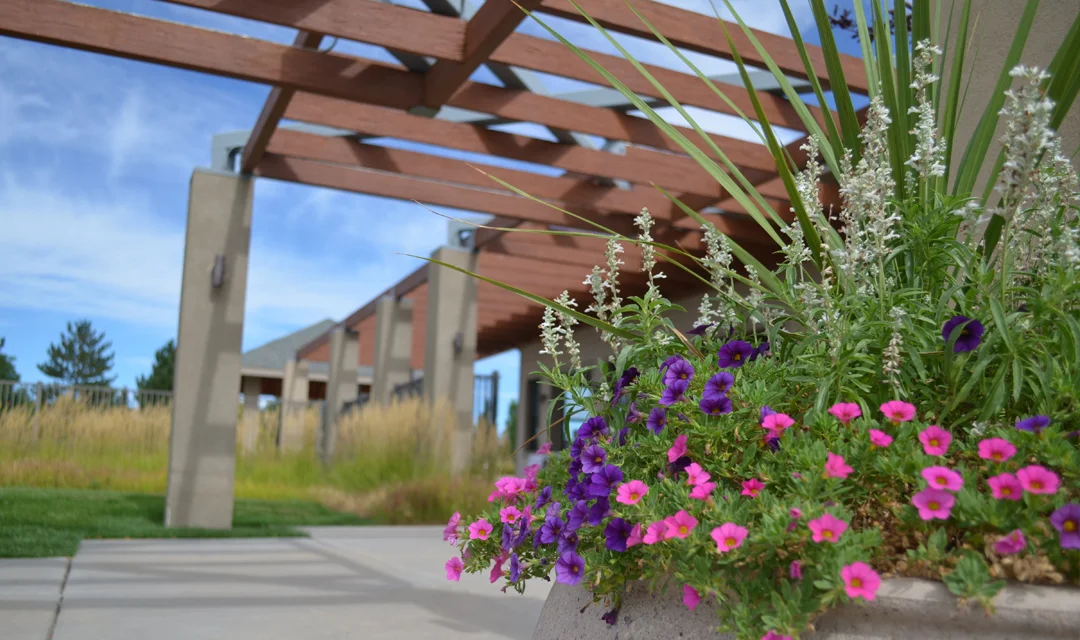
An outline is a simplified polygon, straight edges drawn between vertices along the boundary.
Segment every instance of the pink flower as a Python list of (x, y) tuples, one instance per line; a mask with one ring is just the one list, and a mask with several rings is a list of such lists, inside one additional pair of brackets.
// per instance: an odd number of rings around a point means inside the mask
[(617, 493), (616, 501), (623, 504), (634, 505), (638, 503), (648, 492), (649, 488), (643, 481), (637, 480), (632, 480), (619, 486)]
[(707, 500), (710, 496), (711, 492), (716, 488), (716, 483), (707, 482), (696, 486), (692, 489), (689, 495), (690, 499)]
[(792, 636), (782, 635), (774, 630), (769, 630), (766, 634), (762, 636), (760, 640), (792, 640)]
[(868, 601), (874, 600), (881, 583), (880, 577), (868, 564), (861, 562), (856, 562), (842, 568), (841, 576), (845, 584), (845, 592), (851, 598), (861, 597)]
[(500, 510), (500, 522), (507, 524), (515, 524), (523, 513), (517, 508), (513, 506), (507, 506)]
[(1021, 529), (1017, 529), (1003, 537), (994, 543), (994, 551), (1001, 555), (1010, 555), (1018, 553), (1026, 547), (1026, 539)]
[(795, 560), (790, 563), (789, 568), (789, 575), (790, 579), (795, 580), (802, 580), (801, 561)]
[(861, 410), (859, 405), (855, 403), (845, 403), (841, 402), (833, 405), (828, 411), (842, 423), (846, 425), (856, 418), (861, 416)]
[(789, 511), (789, 516), (794, 519), (798, 519), (802, 517), (802, 513), (800, 509), (796, 508), (790, 508)]
[(825, 476), (844, 479), (853, 471), (852, 467), (846, 464), (844, 458), (836, 454), (829, 452), (825, 466)]
[(673, 516), (670, 516), (664, 520), (666, 527), (665, 539), (670, 539), (674, 538), (685, 539), (692, 531), (699, 522), (685, 510), (681, 510)]
[(460, 581), (461, 574), (464, 566), (462, 560), (455, 556), (446, 562), (445, 567), (447, 580), (456, 582)]
[(686, 454), (687, 450), (686, 444), (687, 444), (687, 434), (682, 434), (677, 437), (668, 452), (668, 458), (669, 462), (673, 462)]
[(498, 557), (497, 557), (490, 573), (489, 578), (490, 583), (496, 583), (503, 575), (503, 565), (509, 558), (509, 554), (505, 551)]
[(457, 540), (457, 528), (461, 520), (461, 516), (459, 512), (454, 512), (450, 518), (443, 532), (443, 540), (448, 542), (452, 545), (456, 544)]
[(667, 528), (665, 521), (659, 521), (649, 525), (643, 538), (644, 545), (652, 545), (665, 539)]
[(1032, 494), (1053, 494), (1057, 492), (1060, 482), (1059, 477), (1053, 472), (1043, 467), (1035, 465), (1031, 465), (1020, 469), (1016, 472), (1016, 476), (1024, 490)]
[(758, 479), (754, 478), (742, 482), (742, 490), (741, 495), (756, 498), (759, 494), (761, 490), (765, 487), (765, 483)]
[(523, 491), (525, 483), (525, 479), (516, 477), (509, 476), (498, 479), (495, 484), (496, 489), (502, 492), (508, 496), (512, 496)]
[(789, 416), (782, 413), (776, 413), (765, 416), (760, 425), (769, 432), (769, 438), (779, 438), (788, 427), (792, 426), (796, 422)]
[(869, 431), (871, 444), (876, 447), (886, 448), (894, 441), (892, 437), (884, 432), (876, 429), (870, 429)]
[(1002, 462), (1011, 458), (1016, 452), (1016, 447), (1006, 439), (998, 438), (980, 440), (978, 447), (980, 458), (997, 462)]
[(635, 524), (632, 529), (627, 539), (627, 548), (629, 548), (643, 543), (643, 539), (640, 524)]
[(493, 528), (485, 519), (481, 518), (469, 526), (470, 539), (474, 539), (487, 540)]
[(808, 526), (812, 533), (812, 538), (815, 543), (828, 542), (833, 543), (837, 542), (848, 527), (847, 523), (826, 512), (823, 516), (808, 522)]
[(708, 482), (711, 476), (703, 470), (701, 466), (696, 463), (691, 463), (686, 469), (688, 477), (687, 480), (687, 484), (691, 486), (696, 486)]
[(537, 450), (537, 454), (550, 454), (552, 450), (552, 442), (546, 442), (540, 446)]
[(920, 433), (918, 437), (923, 446), (924, 450), (927, 455), (938, 456), (944, 455), (947, 451), (952, 440), (951, 434), (938, 426), (932, 425)]
[(724, 553), (740, 547), (748, 534), (747, 529), (732, 522), (728, 522), (718, 527), (713, 529), (710, 535), (716, 543), (718, 552)]
[(928, 483), (930, 487), (937, 489), (942, 489), (955, 492), (960, 490), (963, 485), (963, 481), (962, 476), (958, 473), (945, 467), (939, 466), (925, 467), (921, 473)]
[(953, 494), (935, 488), (927, 488), (912, 497), (912, 502), (918, 509), (920, 518), (925, 521), (935, 519), (948, 520), (955, 501)]
[(1023, 495), (1023, 487), (1017, 477), (1009, 473), (1003, 473), (996, 476), (988, 478), (988, 483), (991, 489), (993, 497), (998, 500), (1004, 499), (1018, 501), (1022, 499)]
[(893, 400), (883, 403), (880, 407), (881, 412), (896, 425), (911, 420), (915, 417), (916, 411), (914, 405), (898, 400)]
[(684, 585), (683, 594), (683, 604), (692, 612), (700, 602), (701, 598), (699, 593), (694, 588), (689, 585)]

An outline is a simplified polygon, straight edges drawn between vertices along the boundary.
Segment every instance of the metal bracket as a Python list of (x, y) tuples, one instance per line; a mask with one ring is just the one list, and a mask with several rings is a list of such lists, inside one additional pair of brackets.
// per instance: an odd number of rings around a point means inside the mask
[(214, 263), (211, 273), (211, 284), (214, 289), (220, 289), (224, 282), (225, 272), (225, 257), (222, 253), (215, 256)]

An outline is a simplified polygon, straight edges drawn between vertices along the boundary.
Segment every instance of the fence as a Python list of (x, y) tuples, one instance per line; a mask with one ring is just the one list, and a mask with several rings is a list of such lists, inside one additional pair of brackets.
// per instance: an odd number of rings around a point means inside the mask
[[(499, 376), (497, 371), (488, 375), (478, 374), (474, 376), (473, 402), (474, 416), (477, 420), (482, 416), (492, 425), (497, 425)], [(397, 385), (392, 389), (392, 394), (395, 399), (400, 400), (411, 397), (418, 397), (423, 395), (423, 379), (419, 378), (409, 382)]]

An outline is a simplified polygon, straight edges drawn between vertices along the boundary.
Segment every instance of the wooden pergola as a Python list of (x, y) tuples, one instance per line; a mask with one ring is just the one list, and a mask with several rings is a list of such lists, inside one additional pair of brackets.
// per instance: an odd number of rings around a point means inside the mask
[[(445, 149), (544, 165), (566, 172), (556, 177), (519, 169), (484, 167), (491, 174), (539, 198), (625, 234), (634, 234), (632, 219), (646, 206), (659, 223), (653, 235), (692, 251), (702, 251), (701, 231), (653, 186), (664, 188), (709, 217), (716, 226), (767, 261), (773, 250), (767, 237), (720, 185), (648, 120), (629, 114), (634, 107), (612, 89), (585, 95), (546, 95), (531, 71), (604, 85), (604, 78), (562, 44), (517, 31), (528, 11), (588, 23), (568, 0), (503, 0), (417, 0), (410, 9), (386, 0), (167, 0), (172, 3), (297, 29), (292, 46), (56, 0), (5, 0), (0, 3), (0, 35), (14, 37), (269, 85), (273, 88), (239, 155), (237, 173), (492, 214), (492, 226), (532, 228), (588, 228), (578, 220), (507, 190), (460, 159), (371, 144), (370, 138), (391, 138)], [(567, 287), (576, 298), (584, 296), (583, 276), (602, 256), (604, 238), (556, 237), (481, 229), (470, 238), (480, 272), (551, 298)], [(490, 355), (534, 339), (540, 307), (485, 283), (478, 288), (477, 356)], [(706, 16), (647, 0), (633, 0), (634, 7), (679, 48), (724, 59), (734, 57), (718, 24)], [(722, 85), (732, 104), (722, 100), (695, 75), (646, 64), (656, 79), (682, 104), (722, 114), (755, 113), (748, 91), (734, 83)], [(712, 139), (783, 216), (788, 211), (787, 194), (766, 146), (713, 133)], [(578, 0), (585, 10), (609, 31), (652, 39), (652, 34), (622, 0)], [(589, 55), (650, 104), (667, 104), (628, 60), (590, 50)], [(762, 108), (772, 125), (805, 131), (796, 110), (763, 72)], [(806, 79), (806, 69), (791, 39), (755, 32), (777, 66), (792, 79)], [(319, 48), (330, 37), (385, 47), (399, 63), (386, 63)], [(385, 293), (396, 297), (411, 296), (421, 309), (431, 269), (423, 265)], [(551, 131), (554, 142), (490, 128), (507, 122), (533, 123)], [(861, 59), (842, 57), (843, 70), (852, 92), (868, 92)], [(737, 25), (727, 27), (746, 65), (767, 66)], [(623, 281), (629, 292), (644, 286), (633, 248), (627, 248)], [(825, 58), (819, 48), (808, 46), (810, 60), (827, 89)], [(469, 80), (482, 64), (493, 70), (504, 87)], [(353, 329), (373, 316), (374, 300), (343, 321)], [(300, 356), (317, 359), (331, 338), (327, 335), (304, 347)], [(694, 283), (669, 268), (666, 287), (690, 289)], [(823, 200), (836, 200), (836, 186), (824, 185)], [(832, 115), (812, 107), (811, 115), (821, 121)], [(602, 147), (592, 143), (590, 135), (609, 141)], [(798, 141), (788, 147), (798, 162)], [(698, 140), (692, 129), (682, 128), (688, 139)], [(280, 127), (283, 120), (307, 126)]]

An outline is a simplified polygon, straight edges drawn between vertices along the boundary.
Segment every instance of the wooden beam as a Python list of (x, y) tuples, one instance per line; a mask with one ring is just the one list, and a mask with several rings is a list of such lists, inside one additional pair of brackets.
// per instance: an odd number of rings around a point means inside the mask
[[(275, 86), (271, 91), (260, 113), (241, 155), (241, 173), (250, 174), (261, 160), (271, 136), (276, 129), (283, 115), (288, 104), (295, 92), (291, 89)], [(322, 41), (322, 34), (301, 30), (296, 35), (293, 46), (305, 49), (316, 49)]]
[[(633, 7), (675, 46), (731, 60), (733, 55), (721, 27), (713, 17), (648, 0), (635, 0)], [(625, 0), (579, 0), (581, 8), (601, 25), (610, 30), (653, 40), (655, 36), (628, 6)], [(791, 39), (754, 29), (753, 34), (783, 72), (794, 77), (807, 78), (805, 68)], [(737, 24), (728, 23), (727, 29), (740, 55), (747, 64), (765, 68), (764, 61)], [(868, 86), (862, 61), (854, 56), (842, 55), (841, 60), (846, 82), (851, 89), (867, 93)], [(587, 19), (567, 0), (545, 0), (539, 10), (544, 13), (580, 22), (587, 23)], [(819, 46), (807, 45), (807, 54), (817, 74), (824, 75), (826, 67), (823, 53)], [(827, 85), (827, 78), (823, 78), (823, 84)]]
[(540, 0), (519, 0), (515, 2), (485, 2), (467, 23), (464, 54), (461, 61), (440, 60), (426, 72), (424, 80), (424, 98), (426, 106), (434, 109), (443, 106), (465, 83), (469, 77), (516, 28), (527, 16), (526, 12), (534, 9), (540, 4)]

